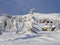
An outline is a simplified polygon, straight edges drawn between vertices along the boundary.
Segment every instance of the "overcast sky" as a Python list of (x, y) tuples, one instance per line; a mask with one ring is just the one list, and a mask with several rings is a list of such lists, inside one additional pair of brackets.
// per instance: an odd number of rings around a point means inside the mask
[(28, 13), (30, 8), (35, 8), (34, 12), (45, 13), (60, 13), (60, 0), (0, 0), (0, 15), (4, 13), (13, 14), (11, 15), (16, 14), (14, 15), (19, 14), (24, 14)]

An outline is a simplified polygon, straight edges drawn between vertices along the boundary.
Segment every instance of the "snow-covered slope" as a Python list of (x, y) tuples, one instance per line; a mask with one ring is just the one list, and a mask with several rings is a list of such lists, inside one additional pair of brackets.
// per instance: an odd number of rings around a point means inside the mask
[(60, 18), (59, 15), (60, 17), (60, 13), (53, 13), (49, 14), (37, 13), (32, 14), (37, 18), (44, 18), (55, 19), (57, 18), (59, 20), (58, 18)]
[[(4, 27), (4, 25), (2, 25), (2, 28), (5, 29), (5, 31), (2, 31), (2, 35), (0, 35), (0, 45), (60, 45), (60, 29), (59, 29), (60, 25), (57, 25), (60, 24), (60, 13), (52, 13), (52, 14), (33, 13), (32, 18), (30, 17), (31, 16), (30, 14), (27, 14), (22, 16), (22, 15), (16, 15), (16, 16), (12, 16), (12, 18), (9, 17), (9, 18), (6, 17), (6, 18), (4, 18), (3, 16), (0, 17), (0, 21), (1, 23), (0, 24), (5, 24), (3, 23), (4, 22), (4, 19), (7, 19), (5, 20), (6, 23), (6, 20), (7, 20), (7, 24), (8, 24), (8, 26), (6, 26), (6, 28), (3, 28)], [(53, 25), (56, 25), (56, 28), (58, 31), (52, 31), (50, 30), (50, 31), (42, 31), (42, 27), (48, 27), (49, 29), (50, 23), (46, 24), (46, 23), (43, 23), (44, 20), (50, 21), (51, 22), (52, 21), (53, 23), (51, 24), (53, 26)], [(28, 33), (23, 33), (21, 34), (21, 32), (24, 32), (24, 31)], [(56, 22), (59, 22), (58, 24)], [(59, 28), (57, 29), (57, 27)], [(10, 30), (12, 30), (11, 32)], [(32, 22), (34, 22), (32, 23)], [(16, 26), (18, 26), (16, 27)], [(13, 19), (13, 20), (12, 20)], [(9, 21), (10, 21), (10, 22)], [(8, 22), (9, 22), (9, 23)]]
[(39, 32), (41, 33), (37, 35), (33, 34), (30, 34), (30, 36), (28, 35), (19, 35), (11, 33), (5, 33), (2, 35), (0, 35), (0, 45), (60, 45), (60, 35), (59, 37), (60, 33), (60, 32)]

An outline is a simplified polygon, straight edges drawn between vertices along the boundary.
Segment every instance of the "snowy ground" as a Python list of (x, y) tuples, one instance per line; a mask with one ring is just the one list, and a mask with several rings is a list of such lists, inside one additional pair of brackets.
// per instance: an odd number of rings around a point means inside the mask
[(59, 32), (55, 32), (47, 31), (49, 32), (46, 31), (42, 32), (44, 31), (40, 32), (40, 34), (33, 34), (27, 35), (29, 34), (25, 35), (21, 35), (15, 34), (11, 32), (10, 33), (8, 32), (4, 32), (3, 35), (0, 35), (0, 45), (60, 45), (60, 41), (59, 43), (60, 39), (60, 30)]
[[(12, 32), (6, 31), (8, 32), (3, 32), (2, 36), (1, 34), (0, 37), (0, 45), (60, 45), (60, 41), (59, 43), (60, 39), (60, 31), (55, 32), (54, 30), (54, 32), (50, 31), (41, 31), (41, 28), (45, 25), (43, 24), (38, 24), (36, 25), (32, 25), (35, 27), (39, 29), (40, 30), (39, 34), (25, 34), (19, 35), (21, 34), (16, 34)], [(35, 13), (34, 16), (39, 19), (39, 18), (43, 19), (42, 18), (52, 19), (57, 20), (55, 19), (60, 20), (60, 16), (59, 18), (60, 14), (60, 13), (58, 14), (43, 14)], [(27, 16), (26, 14), (25, 16)], [(37, 16), (36, 17), (36, 15), (37, 15)], [(52, 16), (49, 16), (50, 15)], [(2, 19), (2, 18), (1, 17), (1, 19)], [(21, 24), (21, 23), (20, 22), (20, 24)], [(34, 30), (35, 30), (35, 29), (34, 28)]]

